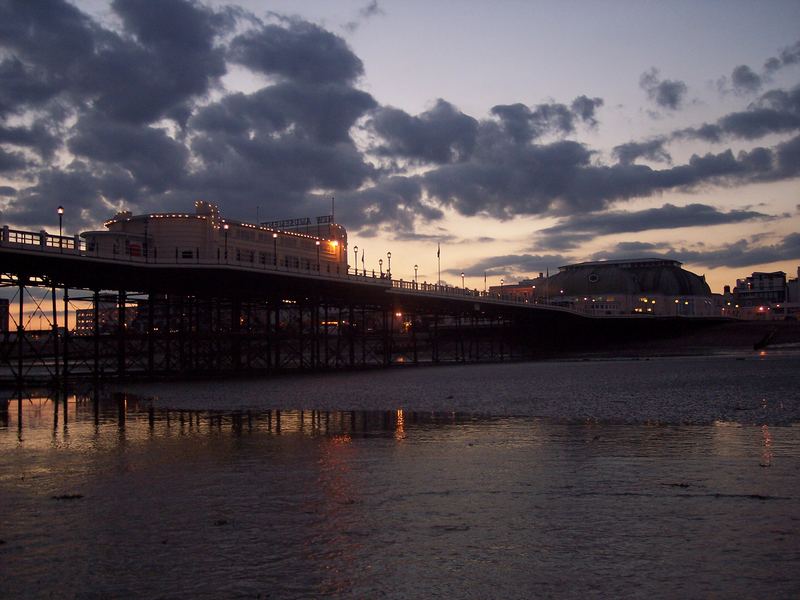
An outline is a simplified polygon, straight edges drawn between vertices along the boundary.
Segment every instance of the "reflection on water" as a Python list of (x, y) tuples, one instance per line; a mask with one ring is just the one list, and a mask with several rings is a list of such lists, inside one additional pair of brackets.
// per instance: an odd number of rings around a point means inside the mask
[(586, 419), (553, 419), (397, 409), (382, 411), (255, 410), (171, 410), (132, 395), (87, 395), (14, 399), (0, 415), (0, 495), (3, 507), (0, 531), (0, 563), (6, 576), (0, 578), (0, 597), (278, 597), (527, 598), (537, 596), (618, 595), (735, 596), (795, 597), (800, 587), (799, 426), (744, 425), (729, 421), (693, 425), (625, 424)]
[[(161, 436), (219, 434), (239, 436), (245, 433), (264, 433), (280, 435), (326, 436), (334, 443), (349, 442), (353, 437), (390, 436), (399, 442), (406, 437), (406, 421), (413, 426), (447, 426), (498, 420), (490, 415), (449, 412), (409, 412), (402, 409), (386, 411), (256, 410), (223, 411), (166, 409), (158, 407), (150, 400), (122, 393), (100, 394), (39, 395), (26, 396), (8, 401), (5, 411), (0, 411), (2, 428), (18, 431), (17, 442), (20, 447), (39, 449), (46, 447), (67, 448), (73, 445), (80, 447), (90, 439), (95, 442), (119, 440), (140, 441)], [(0, 438), (0, 448), (8, 444), (8, 439)]]

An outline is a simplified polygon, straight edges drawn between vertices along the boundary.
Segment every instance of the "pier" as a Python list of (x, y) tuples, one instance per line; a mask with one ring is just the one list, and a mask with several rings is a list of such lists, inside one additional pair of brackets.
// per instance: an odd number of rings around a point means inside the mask
[(365, 368), (404, 364), (497, 361), (547, 356), (563, 348), (591, 345), (626, 336), (647, 337), (702, 323), (709, 319), (668, 319), (636, 316), (612, 318), (593, 317), (562, 306), (541, 302), (530, 302), (478, 290), (394, 279), (353, 269), (337, 274), (286, 266), (272, 261), (262, 264), (245, 261), (232, 253), (208, 258), (147, 252), (109, 257), (93, 253), (79, 236), (71, 237), (3, 228), (0, 243), (0, 286), (9, 289), (8, 324), (0, 340), (0, 385), (14, 386), (75, 380), (97, 380)]

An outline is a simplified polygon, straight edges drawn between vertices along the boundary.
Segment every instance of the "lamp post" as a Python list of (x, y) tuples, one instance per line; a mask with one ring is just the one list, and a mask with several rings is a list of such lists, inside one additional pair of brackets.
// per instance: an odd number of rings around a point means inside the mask
[(223, 226), (224, 234), (224, 256), (226, 264), (227, 264), (228, 260), (228, 236), (229, 224), (225, 223)]
[(465, 274), (462, 270), (461, 274), (462, 284), (462, 289), (465, 289), (465, 282), (464, 277), (465, 279)]
[(500, 297), (502, 300), (502, 289), (504, 284), (504, 280), (505, 279), (501, 278), (500, 283)]
[(320, 242), (318, 239), (315, 243), (316, 247), (317, 258), (316, 269), (317, 273), (321, 272), (320, 271)]
[(354, 246), (354, 252), (355, 258), (354, 267), (355, 275), (358, 275), (358, 245)]
[(415, 275), (414, 279), (415, 281), (415, 285), (418, 284), (418, 266), (416, 263), (414, 266)]
[(390, 280), (391, 278), (391, 252), (387, 252), (387, 258), (388, 262), (387, 267), (387, 276)]
[(382, 268), (383, 262), (383, 258), (379, 259), (379, 265), (380, 275), (382, 279), (383, 277), (383, 272)]
[(64, 211), (64, 210), (63, 206), (58, 206), (57, 210), (59, 221), (59, 247), (61, 251), (62, 245), (62, 222)]
[(273, 266), (277, 267), (277, 241), (278, 235), (277, 233), (273, 233), (272, 238), (273, 236)]

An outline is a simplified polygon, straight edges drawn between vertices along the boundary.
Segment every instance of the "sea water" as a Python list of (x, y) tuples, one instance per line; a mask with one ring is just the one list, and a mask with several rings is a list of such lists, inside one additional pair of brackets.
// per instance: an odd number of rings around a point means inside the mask
[(546, 597), (796, 597), (800, 592), (800, 354), (768, 354), (640, 360), (552, 362), (427, 367), (237, 380), (130, 385), (52, 397), (31, 394), (10, 398), (0, 421), (0, 597), (117, 598), (517, 598)]

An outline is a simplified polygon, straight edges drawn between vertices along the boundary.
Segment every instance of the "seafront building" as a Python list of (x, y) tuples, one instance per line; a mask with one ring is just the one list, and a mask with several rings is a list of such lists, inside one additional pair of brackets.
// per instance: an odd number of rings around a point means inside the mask
[[(731, 316), (747, 319), (772, 320), (778, 319), (795, 318), (800, 314), (800, 298), (798, 292), (798, 279), (788, 280), (785, 272), (754, 272), (749, 276), (736, 280), (736, 285), (732, 291), (726, 286), (723, 312)], [(800, 278), (800, 267), (798, 267), (798, 278)]]
[(195, 263), (218, 263), (257, 267), (274, 267), (326, 274), (347, 273), (347, 234), (344, 227), (335, 223), (332, 215), (317, 217), (314, 222), (308, 218), (253, 224), (222, 217), (216, 205), (203, 201), (196, 201), (194, 213), (157, 213), (134, 216), (130, 211), (123, 211), (105, 223), (107, 230), (83, 232), (80, 236), (86, 240), (87, 253), (98, 257), (143, 259), (155, 262)]
[(558, 273), (550, 277), (541, 277), (507, 286), (492, 286), (491, 291), (505, 296), (529, 298), (529, 302), (554, 304), (596, 316), (615, 316), (636, 314), (655, 316), (712, 316), (718, 314), (710, 289), (704, 278), (682, 268), (678, 261), (655, 258), (586, 262), (561, 266)]

